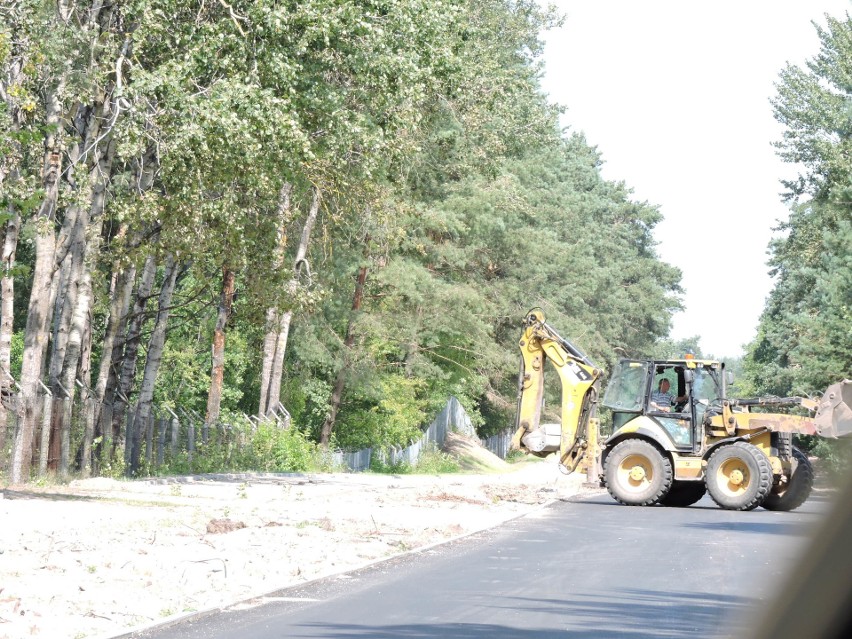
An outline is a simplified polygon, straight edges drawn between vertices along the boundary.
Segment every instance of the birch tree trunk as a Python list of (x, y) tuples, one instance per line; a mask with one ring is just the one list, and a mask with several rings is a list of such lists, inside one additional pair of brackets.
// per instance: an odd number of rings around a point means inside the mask
[(265, 324), (266, 330), (263, 342), (262, 365), (260, 381), (260, 396), (257, 416), (262, 418), (268, 413), (269, 407), (269, 394), (271, 377), (276, 348), (278, 328), (280, 321), (280, 312), (275, 308), (269, 308), (266, 312), (266, 317)]
[(235, 272), (225, 265), (223, 270), (222, 288), (212, 346), (212, 360), (211, 381), (208, 396), (205, 424), (209, 427), (215, 425), (218, 421), (220, 413), (224, 374), (225, 344), (225, 335), (227, 322), (231, 316), (235, 286)]
[[(20, 225), (20, 216), (15, 208), (10, 205), (9, 210), (10, 218), (4, 225), (3, 230), (2, 253), (1, 257), (3, 273), (0, 279), (0, 396), (4, 397), (11, 394), (13, 379), (11, 375), (11, 343), (13, 332), (14, 306), (14, 278), (12, 272), (15, 262), (17, 244)], [(4, 455), (6, 450), (7, 432), (10, 426), (7, 406), (0, 399), (0, 455)]]
[[(268, 387), (265, 394), (266, 404), (261, 404), (259, 414), (265, 415), (277, 406), (280, 400), (281, 384), (283, 369), (283, 364), (292, 317), (292, 310), (281, 314), (274, 332), (274, 349)], [(306, 258), (311, 235), (318, 215), (321, 199), (321, 192), (318, 187), (313, 187), (312, 200), (308, 216), (304, 224), (294, 263), (294, 275), (288, 283), (287, 293), (291, 299), (295, 296), (298, 286), (301, 269), (308, 263)]]
[(52, 392), (57, 393), (57, 383), (60, 379), (71, 319), (71, 309), (76, 301), (76, 274), (72, 273), (74, 266), (72, 257), (68, 255), (62, 262), (60, 268), (54, 275), (51, 295), (52, 321), (52, 329), (48, 370), (49, 385)]
[(92, 453), (94, 441), (96, 402), (91, 386), (92, 329), (92, 314), (90, 311), (85, 327), (83, 342), (78, 372), (79, 378), (85, 385), (83, 389), (84, 425), (84, 433), (81, 448), (81, 465), (80, 469), (82, 477), (87, 478), (91, 476), (94, 465), (94, 461)]
[(2, 255), (1, 256), (3, 273), (0, 282), (0, 290), (2, 290), (2, 308), (0, 318), (0, 368), (0, 383), (6, 388), (11, 379), (11, 341), (13, 330), (14, 308), (14, 278), (11, 270), (15, 267), (16, 252), (21, 219), (17, 211), (10, 206), (9, 214), (10, 218), (5, 224), (3, 230)]
[[(340, 404), (342, 400), (346, 377), (351, 359), (351, 350), (354, 343), (354, 325), (362, 305), (363, 293), (368, 268), (366, 262), (359, 269), (354, 292), (352, 308), (347, 324), (343, 353), (343, 363), (338, 372), (335, 385), (330, 401), (330, 410), (321, 428), (320, 439), (320, 446), (328, 447), (335, 423)], [(365, 243), (365, 262), (369, 253), (369, 236)]]
[(136, 269), (132, 266), (120, 271), (115, 277), (111, 292), (109, 311), (97, 381), (95, 387), (95, 403), (96, 411), (94, 418), (102, 438), (100, 448), (102, 461), (108, 462), (112, 452), (112, 442), (118, 433), (114, 431), (112, 418), (118, 372), (125, 343), (118, 337), (123, 334), (127, 322), (133, 285), (136, 275)]
[[(92, 194), (89, 205), (75, 205), (67, 208), (55, 255), (55, 268), (63, 262), (63, 274), (54, 290), (57, 301), (55, 312), (55, 339), (50, 368), (50, 379), (55, 398), (62, 403), (53, 410), (55, 429), (50, 441), (51, 452), (56, 450), (56, 434), (60, 438), (59, 471), (65, 477), (69, 468), (71, 415), (76, 390), (77, 372), (83, 348), (83, 339), (88, 327), (92, 295), (90, 261), (99, 248), (101, 214), (103, 210), (103, 192), (110, 173), (111, 155), (104, 150), (110, 147), (110, 141), (100, 145), (101, 134), (107, 121), (116, 122), (111, 113), (119, 107), (111, 103), (112, 92), (117, 99), (121, 93), (122, 67), (129, 43), (127, 38), (116, 63), (114, 84), (102, 92), (91, 105), (79, 104), (72, 110), (75, 114), (74, 129), (80, 133), (69, 152), (70, 170), (80, 164), (85, 176), (85, 186)], [(110, 28), (113, 5), (98, 2), (78, 16), (79, 28), (95, 39), (104, 30)], [(67, 23), (76, 7), (62, 1), (57, 4), (61, 18)], [(74, 172), (69, 170), (68, 180), (72, 187), (77, 188)], [(94, 228), (89, 228), (92, 219), (96, 220)]]
[[(13, 332), (14, 308), (14, 276), (12, 270), (15, 265), (16, 253), (21, 223), (20, 211), (11, 202), (7, 208), (8, 220), (2, 225), (2, 247), (0, 254), (2, 265), (2, 275), (0, 275), (0, 463), (5, 463), (5, 454), (9, 428), (8, 409), (1, 398), (11, 396), (11, 389), (14, 381), (11, 375), (11, 344)], [(23, 59), (9, 63), (7, 67), (7, 82), (0, 81), (0, 98), (4, 101), (11, 120), (11, 130), (19, 131), (21, 112), (7, 94), (6, 87), (18, 84), (22, 79)], [(14, 145), (15, 151), (0, 162), (0, 185), (8, 179), (10, 183), (17, 183), (20, 178), (18, 165), (21, 155), (19, 145)]]
[(34, 243), (36, 256), (33, 271), (33, 283), (29, 302), (25, 332), (20, 385), (24, 408), (20, 427), (16, 438), (9, 480), (14, 484), (26, 481), (29, 475), (35, 426), (38, 417), (37, 392), (42, 373), (43, 357), (48, 336), (49, 305), (56, 247), (56, 238), (53, 226), (56, 210), (62, 159), (56, 132), (59, 126), (61, 114), (60, 96), (64, 88), (64, 77), (48, 97), (45, 121), (48, 133), (45, 139), (45, 153), (43, 165), (43, 176), (44, 198), (35, 217), (37, 230)]
[(283, 364), (292, 320), (293, 312), (289, 310), (280, 316), (276, 329), (275, 334), (274, 350), (267, 397), (267, 405), (265, 415), (277, 408), (280, 400), (281, 386), (283, 374)]
[(139, 471), (141, 451), (142, 437), (151, 415), (155, 384), (162, 357), (165, 342), (166, 330), (170, 310), (172, 295), (175, 288), (179, 269), (172, 255), (168, 255), (166, 263), (164, 277), (159, 297), (157, 314), (154, 328), (149, 340), (145, 367), (135, 414), (132, 438), (127, 445), (132, 445), (131, 452), (131, 462), (127, 470), (128, 476), (133, 476)]

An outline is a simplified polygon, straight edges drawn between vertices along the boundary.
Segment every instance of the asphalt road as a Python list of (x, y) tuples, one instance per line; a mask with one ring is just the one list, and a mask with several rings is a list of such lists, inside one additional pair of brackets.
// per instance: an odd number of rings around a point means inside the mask
[(417, 554), (407, 555), (351, 574), (276, 593), (264, 603), (208, 615), (136, 636), (146, 639), (277, 639), (281, 638), (386, 639), (508, 639), (591, 638), (740, 637), (753, 622), (753, 606), (769, 600), (804, 548), (811, 531), (825, 513), (826, 502), (815, 497), (794, 513), (723, 511), (706, 498), (691, 508), (634, 508), (617, 505), (605, 494), (555, 504), (504, 526)]

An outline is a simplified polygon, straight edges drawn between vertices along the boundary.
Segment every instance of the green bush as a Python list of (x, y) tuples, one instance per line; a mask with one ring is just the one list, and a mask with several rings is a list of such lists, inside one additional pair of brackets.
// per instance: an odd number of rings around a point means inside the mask
[(852, 471), (852, 439), (847, 438), (841, 439), (830, 439), (814, 436), (797, 436), (794, 443), (805, 452), (820, 459), (821, 465), (826, 471), (831, 479), (835, 480)]
[(517, 449), (510, 449), (506, 456), (505, 461), (508, 463), (514, 463), (523, 461), (527, 459), (529, 455), (525, 452)]
[(233, 418), (226, 429), (211, 429), (206, 443), (200, 442), (200, 433), (196, 435), (198, 440), (191, 461), (185, 449), (173, 456), (167, 456), (165, 464), (155, 470), (159, 475), (250, 471), (265, 472), (301, 472), (334, 470), (331, 456), (327, 454), (302, 431), (294, 427), (283, 429), (275, 422), (256, 424), (243, 418)]
[(416, 463), (412, 465), (406, 461), (402, 461), (391, 464), (382, 460), (380, 455), (374, 455), (371, 461), (370, 470), (375, 473), (388, 474), (445, 474), (456, 473), (460, 471), (460, 465), (455, 458), (431, 444), (425, 447)]
[(377, 455), (373, 455), (371, 459), (370, 470), (372, 472), (382, 474), (413, 474), (413, 468), (408, 462), (404, 461), (393, 463), (388, 463), (381, 459)]
[(264, 423), (258, 426), (252, 438), (251, 445), (252, 458), (249, 465), (255, 466), (257, 470), (276, 472), (302, 472), (319, 469), (324, 466), (321, 452), (317, 445), (309, 440), (307, 436), (297, 428), (282, 429), (276, 425)]
[(460, 471), (460, 466), (458, 461), (452, 456), (435, 448), (431, 448), (424, 451), (420, 456), (415, 467), (414, 472), (420, 474), (445, 474), (456, 473)]

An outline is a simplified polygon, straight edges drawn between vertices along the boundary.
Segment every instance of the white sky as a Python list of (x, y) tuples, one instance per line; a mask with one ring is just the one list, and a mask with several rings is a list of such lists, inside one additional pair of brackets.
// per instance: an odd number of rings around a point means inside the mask
[(774, 120), (769, 99), (775, 95), (774, 84), (787, 61), (799, 65), (819, 52), (819, 41), (811, 20), (824, 24), (823, 14), (842, 17), (852, 9), (849, 0), (718, 0), (712, 3), (668, 0), (557, 0), (552, 1), (566, 17), (565, 26), (546, 35), (544, 88), (553, 100), (569, 108), (562, 124), (585, 134), (588, 142), (602, 152), (604, 178), (626, 182), (637, 200), (659, 205), (665, 219), (655, 230), (660, 257), (682, 269), (685, 311), (674, 316), (672, 335), (675, 339), (699, 335), (703, 352), (719, 357), (738, 357), (755, 334), (758, 319), (772, 284), (766, 264), (768, 243), (776, 225), (789, 214), (780, 197), (782, 178), (795, 176), (795, 168), (779, 161), (770, 142), (780, 139), (782, 128)]

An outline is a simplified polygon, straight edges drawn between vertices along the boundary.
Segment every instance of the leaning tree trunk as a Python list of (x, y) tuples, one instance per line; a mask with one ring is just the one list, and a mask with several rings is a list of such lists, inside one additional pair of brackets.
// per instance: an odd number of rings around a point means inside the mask
[(218, 423), (220, 413), (224, 375), (225, 343), (225, 334), (227, 322), (231, 316), (235, 286), (235, 272), (225, 265), (223, 271), (222, 287), (212, 347), (212, 361), (211, 380), (209, 389), (205, 422), (209, 427)]
[[(64, 418), (61, 426), (60, 439), (61, 444), (59, 465), (60, 475), (65, 476), (68, 472), (70, 447), (71, 407), (75, 397), (79, 366), (83, 349), (83, 341), (92, 308), (92, 267), (100, 248), (106, 187), (111, 170), (114, 145), (109, 142), (102, 148), (96, 145), (92, 171), (88, 177), (92, 191), (91, 201), (88, 208), (80, 211), (69, 253), (72, 260), (71, 272), (75, 280), (70, 286), (76, 287), (70, 311), (70, 317), (60, 377), (66, 392)], [(91, 449), (92, 435), (88, 426), (84, 432), (82, 467), (88, 468), (90, 464), (89, 454)], [(89, 400), (88, 378), (85, 382), (86, 390), (84, 396)], [(100, 128), (94, 127), (96, 133)]]
[(71, 376), (81, 380), (83, 387), (85, 422), (82, 446), (81, 467), (84, 476), (89, 476), (92, 463), (91, 453), (94, 436), (95, 403), (96, 399), (91, 389), (90, 365), (91, 347), (91, 321), (93, 301), (92, 271), (100, 250), (107, 187), (111, 175), (115, 146), (110, 140), (102, 152), (96, 156), (90, 179), (92, 186), (92, 194), (82, 271), (82, 279), (79, 286), (77, 303), (72, 319), (72, 326), (65, 358), (63, 375), (66, 379)]
[(279, 316), (278, 320), (274, 333), (274, 349), (270, 374), (265, 415), (277, 408), (280, 402), (281, 386), (283, 374), (283, 365), (293, 314), (293, 310), (289, 310)]
[[(265, 396), (266, 404), (261, 404), (259, 414), (264, 415), (277, 406), (280, 400), (281, 384), (283, 369), (283, 364), (292, 317), (292, 311), (287, 311), (280, 316), (274, 330), (272, 364)], [(321, 193), (318, 187), (313, 187), (312, 201), (307, 219), (304, 224), (294, 264), (294, 277), (288, 282), (287, 293), (291, 300), (295, 295), (298, 287), (300, 271), (307, 263), (306, 257), (312, 231), (317, 219), (321, 198)]]
[(57, 393), (57, 383), (60, 379), (71, 321), (72, 309), (76, 301), (76, 285), (79, 279), (79, 273), (72, 272), (75, 266), (72, 253), (68, 253), (55, 274), (53, 280), (54, 287), (51, 294), (52, 320), (52, 330), (50, 344), (50, 354), (48, 360), (48, 377), (52, 392)]
[[(258, 412), (258, 417), (263, 417), (268, 411), (269, 387), (275, 354), (280, 314), (278, 308), (273, 306), (267, 309), (265, 326), (266, 330), (263, 343), (262, 364), (260, 384), (260, 396)], [(292, 184), (285, 183), (280, 190), (278, 212), (279, 228), (273, 260), (273, 270), (279, 269), (283, 260), (286, 243), (286, 236), (285, 229), (290, 217)]]
[(11, 484), (19, 483), (28, 480), (31, 462), (33, 438), (39, 413), (37, 403), (38, 387), (41, 380), (44, 353), (48, 335), (48, 322), (50, 315), (50, 296), (56, 248), (56, 238), (53, 226), (56, 212), (62, 157), (56, 132), (59, 126), (61, 111), (60, 95), (64, 89), (64, 78), (47, 98), (45, 153), (43, 167), (43, 179), (44, 197), (36, 215), (35, 258), (32, 287), (27, 313), (20, 385), (24, 409), (14, 448), (10, 476)]
[[(363, 293), (368, 268), (366, 262), (359, 269), (353, 298), (353, 302), (349, 319), (348, 319), (343, 351), (343, 362), (338, 372), (334, 389), (331, 396), (329, 412), (321, 428), (320, 439), (320, 445), (328, 447), (342, 398), (347, 374), (351, 357), (351, 350), (354, 343), (354, 325), (362, 304)], [(369, 237), (365, 243), (365, 261), (369, 252)]]
[(164, 277), (159, 297), (157, 314), (154, 328), (148, 343), (146, 362), (137, 405), (135, 417), (133, 421), (132, 438), (129, 438), (127, 445), (131, 445), (130, 465), (127, 470), (127, 475), (132, 476), (137, 474), (140, 468), (142, 438), (147, 428), (152, 411), (154, 388), (164, 348), (167, 324), (170, 310), (171, 300), (175, 287), (179, 269), (172, 255), (168, 255), (166, 263)]
[(49, 384), (53, 399), (52, 403), (49, 438), (42, 437), (42, 441), (47, 441), (49, 446), (47, 470), (58, 471), (63, 479), (67, 474), (67, 434), (70, 428), (71, 410), (74, 395), (73, 376), (70, 381), (63, 379), (63, 365), (69, 341), (74, 310), (77, 304), (78, 286), (82, 278), (82, 254), (85, 243), (85, 235), (79, 227), (81, 215), (79, 207), (70, 207), (66, 212), (66, 220), (73, 220), (72, 229), (66, 232), (69, 238), (67, 252), (61, 266), (53, 279), (52, 303), (53, 309), (53, 336), (48, 366)]
[(136, 272), (135, 267), (131, 266), (120, 271), (115, 277), (111, 288), (109, 311), (97, 381), (95, 385), (95, 411), (94, 420), (101, 438), (98, 457), (107, 464), (112, 453), (112, 443), (119, 433), (114, 432), (112, 417), (119, 368), (124, 348), (124, 342), (118, 338), (124, 331), (128, 319), (130, 303)]
[[(128, 321), (133, 284), (136, 277), (136, 267), (130, 266), (115, 274), (111, 292), (108, 325), (105, 333), (101, 363), (95, 389), (96, 414), (95, 421), (102, 437), (99, 456), (104, 463), (110, 460), (115, 451), (115, 443), (119, 440), (121, 421), (126, 404), (125, 399), (121, 397), (122, 392), (121, 381), (125, 349), (127, 339), (121, 339)], [(151, 146), (135, 163), (133, 178), (139, 195), (153, 189), (155, 175), (158, 167), (156, 146)], [(141, 280), (152, 278), (156, 270), (154, 264), (146, 261)], [(136, 249), (141, 243), (145, 235), (142, 230), (137, 230), (129, 245)], [(147, 230), (155, 242), (157, 228)], [(135, 371), (135, 352), (132, 352), (133, 366)], [(155, 270), (146, 274), (146, 267)], [(117, 235), (124, 235), (124, 228)]]
[[(152, 290), (156, 273), (156, 263), (153, 256), (149, 255), (146, 259), (139, 280), (136, 293), (136, 299), (131, 313), (124, 345), (123, 356), (113, 405), (112, 422), (112, 429), (114, 433), (120, 433), (122, 423), (128, 407), (129, 399), (135, 380), (139, 347), (141, 342), (142, 330), (145, 319), (145, 309)], [(127, 447), (130, 443), (125, 441)]]
[[(88, 209), (80, 204), (74, 204), (66, 208), (56, 247), (50, 307), (52, 311), (52, 335), (48, 369), (49, 385), (53, 396), (49, 438), (42, 434), (42, 441), (48, 441), (47, 469), (58, 471), (63, 478), (68, 474), (68, 448), (75, 376), (70, 376), (70, 387), (63, 371), (75, 312), (77, 307), (79, 286), (83, 279), (83, 263), (86, 246), (86, 230), (89, 218)], [(85, 116), (89, 109), (77, 108), (79, 116), (73, 124), (83, 137), (70, 146), (68, 154), (70, 165), (66, 178), (73, 189), (80, 190), (80, 185), (76, 180), (74, 168), (80, 163), (84, 166), (89, 166), (83, 155), (92, 140), (92, 118)]]

